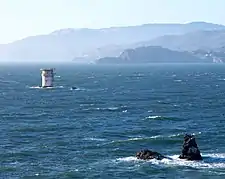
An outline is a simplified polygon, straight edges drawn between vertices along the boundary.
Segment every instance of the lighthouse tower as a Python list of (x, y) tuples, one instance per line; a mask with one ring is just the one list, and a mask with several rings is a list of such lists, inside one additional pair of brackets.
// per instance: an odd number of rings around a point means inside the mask
[(49, 87), (53, 87), (54, 75), (54, 69), (50, 68), (51, 69), (41, 69), (41, 73), (42, 83), (41, 87), (44, 88)]

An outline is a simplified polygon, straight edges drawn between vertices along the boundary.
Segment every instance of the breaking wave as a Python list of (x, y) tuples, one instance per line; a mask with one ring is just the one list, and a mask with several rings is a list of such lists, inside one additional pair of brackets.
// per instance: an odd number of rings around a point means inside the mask
[[(141, 137), (132, 137), (127, 139), (121, 140), (114, 140), (110, 143), (118, 143), (132, 141), (139, 141), (153, 139), (158, 139), (162, 138), (160, 139), (168, 138), (172, 138), (182, 136), (186, 133), (177, 133), (179, 134), (164, 135), (158, 135), (152, 136), (146, 137), (148, 136), (143, 137), (139, 136)], [(203, 132), (198, 132), (196, 133), (192, 133), (192, 135), (199, 135)]]
[(166, 167), (171, 166), (183, 166), (195, 168), (200, 169), (209, 168), (213, 169), (216, 168), (225, 169), (225, 155), (224, 153), (220, 153), (218, 154), (215, 153), (211, 154), (202, 154), (203, 160), (204, 161), (189, 161), (177, 158), (179, 157), (179, 155), (175, 155), (167, 156), (168, 158), (162, 160), (158, 160), (154, 159), (146, 161), (138, 159), (137, 158), (132, 156), (120, 158), (116, 159), (115, 162), (146, 162), (150, 163), (154, 165), (158, 165)]

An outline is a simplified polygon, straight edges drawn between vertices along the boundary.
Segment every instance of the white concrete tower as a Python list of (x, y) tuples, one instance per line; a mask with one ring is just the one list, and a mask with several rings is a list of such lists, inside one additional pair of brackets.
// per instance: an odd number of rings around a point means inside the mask
[(41, 86), (42, 88), (49, 87), (53, 87), (54, 75), (54, 69), (50, 68), (51, 69), (41, 69), (42, 84)]

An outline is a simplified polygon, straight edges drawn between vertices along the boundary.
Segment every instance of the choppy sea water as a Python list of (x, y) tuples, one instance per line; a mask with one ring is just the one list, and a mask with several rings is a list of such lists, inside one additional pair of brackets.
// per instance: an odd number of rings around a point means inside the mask
[[(136, 178), (225, 178), (225, 123), (224, 119), (225, 113), (225, 65), (164, 65), (130, 66), (98, 66), (92, 65), (80, 66), (74, 65), (13, 65), (4, 65), (0, 67), (0, 178), (51, 178)], [(204, 160), (200, 162), (183, 161), (178, 159), (185, 133), (194, 133)], [(40, 70), (44, 67), (56, 67), (55, 87), (51, 89), (40, 89)], [(149, 161), (142, 161), (135, 158), (136, 152), (147, 147), (171, 158), (160, 161), (153, 160)], [(76, 86), (77, 90), (71, 90), (71, 86)]]

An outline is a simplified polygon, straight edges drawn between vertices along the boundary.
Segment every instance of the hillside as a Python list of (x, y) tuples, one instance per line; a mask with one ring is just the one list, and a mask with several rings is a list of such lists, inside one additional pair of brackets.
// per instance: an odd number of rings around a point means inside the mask
[(123, 52), (122, 53), (119, 57), (107, 57), (98, 59), (97, 62), (99, 64), (122, 64), (141, 63), (209, 63), (213, 61), (208, 59), (203, 59), (192, 54), (188, 52), (173, 51), (168, 49), (157, 46), (149, 46), (147, 47), (141, 47), (134, 49), (128, 49)]
[(216, 63), (225, 63), (225, 47), (222, 47), (217, 49), (211, 50), (197, 50), (190, 52), (188, 52), (195, 56), (204, 60), (208, 60), (213, 62)]
[[(131, 44), (135, 44), (139, 42), (149, 41), (160, 36), (171, 35), (180, 35), (201, 30), (225, 30), (225, 26), (202, 22), (192, 22), (194, 23), (182, 24), (147, 24), (138, 26), (120, 27), (116, 27), (100, 29), (64, 29), (55, 31), (49, 34), (29, 37), (7, 44), (0, 45), (0, 60), (14, 60), (37, 61), (35, 60), (44, 61), (50, 61), (57, 60), (70, 61), (74, 59), (81, 58), (90, 60), (98, 57), (111, 56), (121, 53), (121, 51), (125, 49)], [(158, 43), (153, 40), (151, 43)]]
[(134, 47), (143, 46), (151, 46), (149, 45), (157, 46), (161, 46), (165, 48), (168, 48), (172, 50), (186, 51), (205, 50), (217, 50), (225, 46), (225, 30), (215, 30), (211, 31), (198, 31), (185, 34), (181, 35), (167, 35), (159, 37), (149, 41), (141, 42), (138, 43), (133, 45)]

